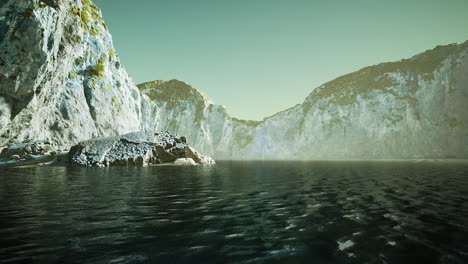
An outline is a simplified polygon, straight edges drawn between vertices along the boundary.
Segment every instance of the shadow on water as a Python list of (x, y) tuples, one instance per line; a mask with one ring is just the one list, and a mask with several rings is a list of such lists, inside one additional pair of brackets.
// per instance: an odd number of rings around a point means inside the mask
[(170, 166), (110, 168), (72, 168), (64, 167), (3, 169), (0, 173), (0, 253), (3, 263), (285, 263), (468, 263), (468, 176), (468, 162), (371, 162), (367, 161), (267, 162), (223, 161), (214, 166), (180, 167)]

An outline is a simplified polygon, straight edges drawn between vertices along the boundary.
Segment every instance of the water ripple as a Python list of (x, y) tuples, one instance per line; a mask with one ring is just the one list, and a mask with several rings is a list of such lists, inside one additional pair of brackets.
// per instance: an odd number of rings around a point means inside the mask
[(468, 164), (463, 162), (423, 162), (219, 162), (216, 166), (202, 167), (90, 168), (21, 168), (3, 169), (0, 173), (0, 263), (265, 263), (468, 263)]

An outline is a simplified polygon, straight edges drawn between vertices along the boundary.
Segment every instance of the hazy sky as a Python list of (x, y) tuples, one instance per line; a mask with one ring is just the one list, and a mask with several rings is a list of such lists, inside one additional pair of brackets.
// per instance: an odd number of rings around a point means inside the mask
[(393, 61), (412, 56), (441, 44), (468, 41), (468, 0), (320, 0), (94, 0), (102, 9), (106, 22), (112, 33), (117, 51), (124, 65), (137, 84), (145, 81), (179, 79), (205, 92), (217, 103), (226, 106), (229, 113), (238, 118), (258, 120), (302, 102), (314, 88), (341, 75), (355, 71), (363, 67), (387, 61)]

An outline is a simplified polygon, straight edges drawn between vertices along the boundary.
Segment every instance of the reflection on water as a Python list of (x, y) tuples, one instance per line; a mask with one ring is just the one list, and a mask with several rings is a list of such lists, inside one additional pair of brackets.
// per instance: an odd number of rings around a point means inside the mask
[(139, 168), (13, 168), (0, 170), (0, 254), (2, 263), (230, 263), (468, 263), (468, 164), (463, 162), (220, 162), (214, 167), (180, 167), (166, 166)]

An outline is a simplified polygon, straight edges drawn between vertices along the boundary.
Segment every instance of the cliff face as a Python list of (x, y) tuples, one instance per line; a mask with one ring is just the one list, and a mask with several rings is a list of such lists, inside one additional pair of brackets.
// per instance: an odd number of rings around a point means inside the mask
[[(298, 152), (290, 154), (299, 157), (329, 158), (333, 157), (380, 158), (468, 157), (468, 114), (468, 42), (460, 45), (441, 46), (408, 59), (397, 62), (380, 64), (343, 76), (316, 89), (307, 97), (297, 114), (292, 111), (284, 114), (290, 117), (297, 115), (292, 142), (301, 142), (305, 144), (292, 147)], [(275, 122), (280, 122), (281, 116), (276, 116), (270, 120), (266, 120), (265, 125), (271, 128)]]
[(1, 2), (0, 17), (0, 145), (34, 139), (42, 139), (54, 141), (59, 145), (68, 146), (81, 140), (98, 136), (122, 134), (128, 132), (138, 130), (141, 124), (141, 105), (144, 100), (121, 64), (114, 49), (111, 36), (102, 18), (100, 10), (89, 0), (50, 0), (46, 1), (30, 0), (8, 0)]
[(228, 159), (242, 157), (247, 153), (246, 145), (250, 142), (255, 132), (254, 128), (261, 122), (240, 120), (230, 117), (223, 106), (213, 104), (206, 95), (185, 83), (177, 80), (169, 81), (157, 81), (149, 82), (138, 85), (142, 93), (148, 96), (152, 103), (143, 105), (144, 128), (154, 128), (157, 130), (164, 130), (177, 131), (179, 134), (187, 136), (188, 142), (196, 148), (205, 153), (215, 154), (217, 158), (224, 158)]
[(153, 119), (159, 128), (172, 130), (188, 135), (188, 139), (198, 148), (218, 158), (259, 159), (396, 158), (440, 158), (453, 157), (464, 158), (468, 156), (468, 42), (457, 45), (441, 46), (401, 61), (381, 64), (365, 68), (327, 83), (314, 90), (303, 103), (259, 122), (237, 120), (229, 116), (223, 107), (212, 104), (197, 90), (181, 82), (175, 81), (163, 82), (159, 81), (142, 84), (138, 87), (159, 105), (161, 115)]
[[(468, 42), (460, 45), (440, 46), (405, 60), (368, 67), (353, 73), (343, 76), (316, 89), (308, 96), (302, 105), (266, 120), (260, 127), (266, 131), (275, 131), (275, 133), (258, 133), (252, 144), (255, 149), (274, 149), (263, 153), (275, 153), (279, 145), (271, 142), (287, 138), (293, 151), (285, 154), (292, 157), (304, 158), (383, 158), (468, 157)], [(272, 137), (272, 141), (265, 141), (265, 136)], [(290, 119), (295, 122), (283, 122)]]
[(180, 81), (155, 81), (135, 86), (123, 67), (113, 47), (112, 39), (98, 8), (91, 0), (5, 0), (0, 2), (0, 146), (30, 140), (44, 140), (56, 142), (59, 146), (68, 147), (80, 141), (100, 136), (112, 136), (145, 129), (174, 131), (187, 137), (189, 144), (216, 158), (253, 159), (385, 158), (421, 158), (468, 157), (468, 43), (438, 47), (402, 61), (375, 65), (338, 78), (315, 89), (303, 103), (265, 119), (261, 122), (240, 120), (229, 116), (223, 106), (214, 104), (200, 91)]

